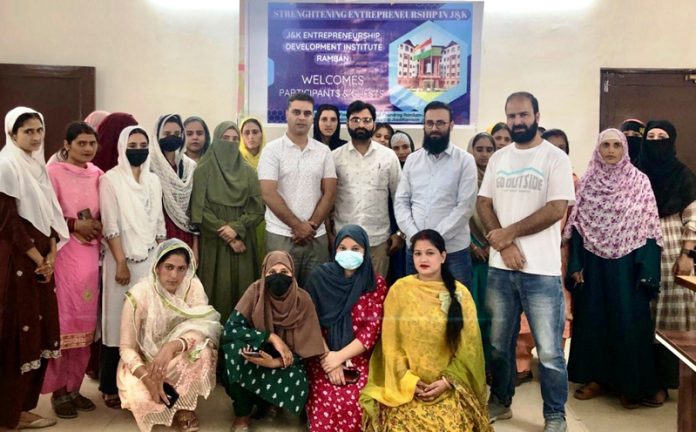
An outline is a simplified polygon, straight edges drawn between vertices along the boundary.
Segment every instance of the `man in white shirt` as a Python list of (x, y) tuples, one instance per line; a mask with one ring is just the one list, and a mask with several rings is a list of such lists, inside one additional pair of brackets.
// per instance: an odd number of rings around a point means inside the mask
[(488, 233), (487, 237), (491, 246), (486, 306), (492, 319), (491, 334), (491, 363), (492, 379), (489, 414), (492, 421), (512, 418), (511, 406), (516, 377), (515, 352), (521, 312), (526, 314), (536, 344), (540, 362), (540, 378), (546, 432), (566, 432), (565, 409), (568, 390), (568, 378), (561, 341), (564, 324), (564, 301), (561, 282), (561, 221), (569, 204), (573, 205), (575, 197), (570, 160), (564, 152), (541, 137), (537, 130), (540, 115), (536, 98), (528, 92), (520, 92), (509, 95), (505, 107), (508, 126), (511, 130), (514, 143), (494, 153), (489, 162), (479, 193), (477, 211)]
[(404, 245), (402, 238), (395, 234), (390, 236), (390, 224), (388, 202), (390, 197), (394, 197), (398, 186), (401, 169), (399, 161), (394, 151), (372, 140), (375, 124), (376, 111), (374, 105), (360, 101), (354, 101), (347, 108), (347, 126), (352, 141), (332, 151), (338, 180), (338, 186), (333, 218), (336, 232), (348, 224), (358, 224), (367, 232), (369, 237), (371, 258), (375, 272), (386, 278), (389, 268), (389, 257), (393, 249), (397, 249)]
[(336, 175), (332, 156), (329, 147), (307, 136), (313, 123), (313, 97), (303, 93), (296, 93), (289, 98), (286, 113), (288, 127), (285, 135), (268, 143), (262, 152), (258, 168), (258, 173), (263, 199), (266, 205), (266, 247), (267, 251), (284, 250), (290, 253), (293, 258), (295, 266), (295, 276), (302, 287), (314, 267), (328, 260), (328, 246), (324, 222), (334, 203), (336, 188)]
[[(404, 166), (401, 178), (394, 201), (395, 216), (400, 229), (405, 235), (407, 242), (418, 232), (425, 229), (434, 229), (445, 239), (447, 252), (446, 263), (455, 278), (466, 286), (470, 286), (472, 277), (472, 266), (469, 248), (470, 240), (469, 221), (474, 212), (477, 190), (477, 169), (472, 155), (450, 143), (449, 137), (454, 124), (450, 107), (443, 102), (433, 101), (424, 108), (424, 135), (423, 148), (409, 155)], [(412, 260), (409, 256), (407, 272), (412, 274), (416, 272)]]

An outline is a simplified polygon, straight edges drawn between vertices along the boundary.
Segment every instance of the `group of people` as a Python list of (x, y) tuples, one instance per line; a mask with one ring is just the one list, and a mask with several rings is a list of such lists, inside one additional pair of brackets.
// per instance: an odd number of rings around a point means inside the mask
[[(67, 126), (63, 149), (44, 162), (44, 119), (38, 111), (19, 106), (5, 116), (6, 143), (0, 154), (0, 266), (9, 270), (0, 276), (0, 370), (0, 428), (43, 428), (56, 422), (32, 413), (40, 393), (49, 393), (56, 416), (70, 419), (96, 406), (79, 392), (89, 361), (99, 356), (99, 386), (106, 407), (130, 409), (141, 431), (168, 424), (186, 432), (198, 430), (197, 402), (221, 382), (234, 404), (234, 431), (247, 431), (253, 419), (285, 412), (305, 415), (310, 431), (491, 431), (490, 423), (510, 418), (515, 385), (530, 377), (531, 348), (537, 346), (546, 431), (566, 431), (565, 408), (569, 380), (583, 384), (573, 395), (580, 400), (614, 391), (626, 408), (661, 405), (675, 383), (677, 360), (652, 342), (655, 328), (690, 330), (695, 318), (693, 294), (676, 286), (674, 275), (693, 273), (696, 239), (696, 177), (675, 156), (676, 129), (667, 121), (630, 121), (600, 134), (587, 172), (580, 181), (572, 172), (567, 135), (557, 128), (540, 132), (538, 100), (528, 92), (510, 94), (505, 104), (506, 121), (474, 136), (466, 151), (450, 141), (454, 115), (446, 103), (435, 101), (424, 107), (423, 148), (416, 151), (410, 135), (377, 121), (375, 106), (356, 100), (345, 110), (349, 142), (340, 138), (340, 111), (333, 105), (315, 106), (311, 96), (298, 92), (288, 99), (286, 134), (267, 143), (261, 121), (255, 118), (222, 122), (211, 133), (202, 118), (161, 115), (151, 135), (130, 114), (98, 112)], [(572, 330), (570, 358), (566, 369), (563, 347)], [(101, 350), (89, 348), (100, 338)]]

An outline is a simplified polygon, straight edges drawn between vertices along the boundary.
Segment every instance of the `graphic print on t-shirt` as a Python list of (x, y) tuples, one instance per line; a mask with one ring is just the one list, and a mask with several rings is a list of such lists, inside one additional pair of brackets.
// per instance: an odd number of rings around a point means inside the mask
[(541, 191), (544, 186), (544, 174), (540, 171), (532, 167), (528, 167), (513, 171), (499, 170), (496, 173), (496, 189), (512, 192), (524, 192)]

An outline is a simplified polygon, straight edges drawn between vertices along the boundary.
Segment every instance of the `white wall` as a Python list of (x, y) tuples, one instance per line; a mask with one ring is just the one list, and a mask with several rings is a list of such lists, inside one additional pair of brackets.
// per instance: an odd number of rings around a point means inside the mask
[[(236, 119), (239, 10), (235, 1), (221, 2), (229, 6), (212, 10), (187, 7), (162, 8), (163, 0), (1, 0), (0, 5), (0, 62), (92, 66), (97, 68), (97, 109), (132, 112), (146, 126), (150, 128), (158, 115), (167, 112), (201, 115), (213, 126), (224, 119)], [(512, 91), (529, 90), (540, 99), (541, 125), (565, 129), (571, 141), (571, 156), (578, 171), (583, 172), (594, 145), (599, 126), (599, 71), (601, 67), (662, 68), (696, 68), (696, 27), (692, 25), (696, 12), (696, 0), (674, 0), (662, 3), (648, 0), (486, 0), (483, 29), (483, 42), (478, 131), (504, 118), (503, 101)], [(472, 129), (455, 130), (454, 139), (464, 145), (473, 133)], [(205, 6), (207, 0), (166, 0), (170, 3)], [(422, 135), (417, 130), (414, 136), (419, 143)], [(281, 130), (274, 130), (268, 135), (277, 136)]]

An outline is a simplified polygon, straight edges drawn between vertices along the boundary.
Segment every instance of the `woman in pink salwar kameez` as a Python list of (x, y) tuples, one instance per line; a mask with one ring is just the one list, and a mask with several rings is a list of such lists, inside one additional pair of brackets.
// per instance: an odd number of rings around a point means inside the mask
[(99, 220), (99, 179), (103, 171), (91, 163), (97, 151), (97, 136), (93, 128), (84, 122), (73, 122), (67, 126), (64, 147), (61, 151), (61, 160), (48, 165), (47, 171), (70, 232), (70, 239), (58, 252), (55, 264), (55, 283), (58, 306), (61, 341), (61, 357), (49, 361), (41, 393), (53, 393), (52, 404), (57, 416), (61, 418), (75, 418), (78, 411), (90, 411), (95, 409), (94, 404), (79, 393), (90, 357), (90, 347), (95, 333), (99, 300), (99, 263), (101, 227)]

